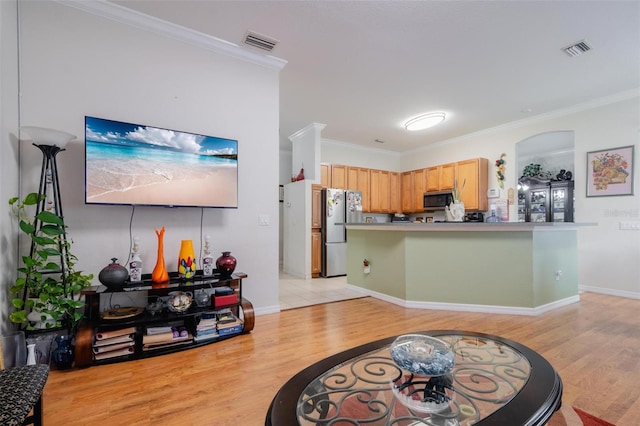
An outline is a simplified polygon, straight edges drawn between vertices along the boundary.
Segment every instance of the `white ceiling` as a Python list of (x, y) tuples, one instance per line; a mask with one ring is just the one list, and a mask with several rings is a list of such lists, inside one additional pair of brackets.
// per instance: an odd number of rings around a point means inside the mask
[[(126, 7), (242, 46), (255, 52), (255, 48), (241, 44), (248, 29), (279, 40), (271, 55), (289, 61), (281, 72), (280, 107), (280, 131), (282, 140), (313, 122), (326, 124), (322, 138), (400, 152), (632, 90), (640, 88), (640, 1), (233, 1), (179, 0), (132, 1), (112, 1)], [(449, 118), (438, 127), (412, 133), (404, 130), (402, 123), (413, 116), (431, 111), (445, 111)], [(570, 57), (561, 49), (585, 38), (594, 49), (580, 56)]]

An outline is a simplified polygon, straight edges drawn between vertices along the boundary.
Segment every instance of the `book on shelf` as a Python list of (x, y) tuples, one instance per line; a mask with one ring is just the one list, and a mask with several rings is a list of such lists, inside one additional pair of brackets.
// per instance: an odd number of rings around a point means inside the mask
[(190, 333), (185, 337), (180, 337), (172, 340), (172, 341), (153, 343), (147, 343), (143, 344), (143, 351), (151, 351), (183, 345), (190, 344), (193, 342), (193, 337)]
[(94, 353), (94, 360), (101, 360), (130, 355), (134, 353), (134, 346), (129, 347), (120, 349), (106, 352), (98, 353)]
[(218, 312), (218, 311), (213, 310), (215, 311), (206, 311), (202, 312), (199, 314), (200, 320), (216, 319)]
[(206, 341), (218, 338), (220, 336), (219, 335), (216, 331), (215, 333), (202, 335), (198, 335), (194, 336), (194, 340), (195, 342), (199, 342)]
[(218, 315), (217, 322), (218, 320), (218, 324), (230, 323), (236, 321), (237, 321), (237, 317), (232, 313), (230, 312), (226, 312)]
[(214, 328), (211, 328), (203, 330), (197, 330), (195, 335), (198, 336), (213, 334), (216, 334), (217, 332), (217, 327), (212, 327)]
[(135, 334), (136, 328), (132, 326), (124, 328), (113, 330), (102, 330), (97, 332), (95, 336), (96, 340), (101, 340), (113, 338), (126, 335)]
[(233, 294), (234, 292), (234, 290), (230, 287), (225, 286), (221, 287), (218, 287), (214, 289), (214, 294), (217, 295), (226, 295)]
[(160, 334), (170, 332), (172, 331), (172, 328), (177, 328), (184, 327), (184, 321), (181, 320), (177, 321), (172, 321), (159, 323), (155, 323), (146, 327), (146, 334), (149, 335)]
[(239, 320), (236, 321), (222, 324), (219, 324), (217, 327), (218, 331), (229, 328), (231, 328), (244, 325), (243, 324), (243, 322)]
[(129, 334), (127, 335), (122, 335), (100, 340), (96, 339), (93, 346), (96, 347), (107, 346), (115, 344), (129, 342), (133, 342), (136, 334)]
[(161, 334), (169, 332), (173, 332), (171, 326), (166, 325), (168, 326), (157, 326), (147, 327), (146, 330), (146, 335), (154, 335)]
[(126, 342), (107, 345), (99, 346), (93, 346), (93, 351), (95, 354), (109, 352), (117, 350), (119, 350), (127, 348), (134, 346), (134, 342), (133, 341), (130, 341)]

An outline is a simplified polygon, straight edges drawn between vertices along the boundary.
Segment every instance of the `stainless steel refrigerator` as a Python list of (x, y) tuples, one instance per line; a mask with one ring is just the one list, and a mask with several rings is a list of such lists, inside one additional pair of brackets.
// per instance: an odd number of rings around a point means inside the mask
[(328, 277), (346, 275), (347, 264), (346, 263), (346, 223), (362, 223), (362, 193), (359, 191), (354, 191), (331, 188), (325, 188), (322, 193), (322, 237), (323, 241), (322, 258), (322, 267), (321, 276)]

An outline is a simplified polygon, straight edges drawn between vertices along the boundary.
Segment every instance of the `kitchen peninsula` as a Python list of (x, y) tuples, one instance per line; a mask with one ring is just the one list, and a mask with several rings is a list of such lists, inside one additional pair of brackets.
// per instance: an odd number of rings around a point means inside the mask
[[(533, 315), (561, 306), (579, 301), (577, 269), (577, 229), (592, 224), (560, 223), (461, 223), (445, 222), (441, 223), (388, 223), (347, 225), (347, 282), (362, 289), (366, 293), (403, 306), (414, 308), (460, 310)], [(371, 271), (365, 274), (363, 260), (368, 259)]]

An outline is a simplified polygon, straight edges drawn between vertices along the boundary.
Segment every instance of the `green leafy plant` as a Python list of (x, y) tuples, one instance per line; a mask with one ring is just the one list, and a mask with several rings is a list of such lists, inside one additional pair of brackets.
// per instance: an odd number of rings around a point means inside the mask
[(71, 253), (71, 243), (66, 237), (66, 227), (62, 218), (53, 212), (44, 210), (39, 212), (32, 222), (27, 213), (27, 207), (36, 205), (44, 199), (38, 193), (31, 193), (21, 200), (17, 197), (10, 198), (9, 204), (18, 220), (21, 232), (30, 238), (31, 246), (30, 254), (22, 256), (22, 265), (17, 268), (18, 276), (10, 290), (15, 296), (12, 300), (14, 310), (9, 317), (12, 322), (26, 325), (27, 329), (34, 329), (27, 317), (29, 311), (39, 312), (41, 321), (49, 328), (67, 326), (72, 333), (83, 315), (79, 310), (85, 305), (80, 299), (80, 291), (91, 285), (93, 274), (85, 274), (75, 270), (76, 256)]

